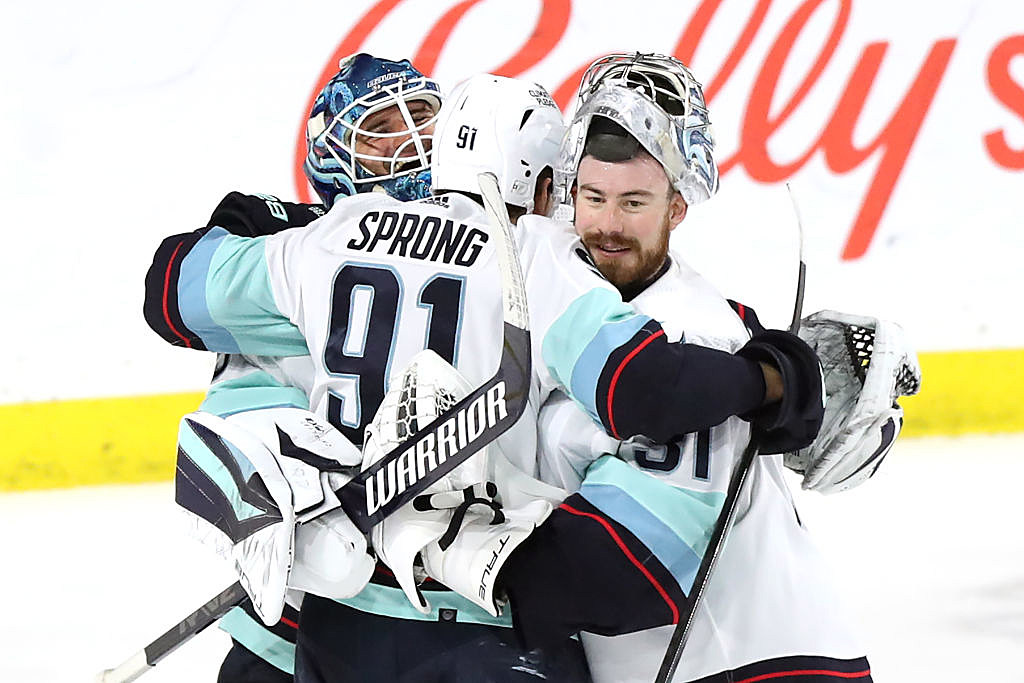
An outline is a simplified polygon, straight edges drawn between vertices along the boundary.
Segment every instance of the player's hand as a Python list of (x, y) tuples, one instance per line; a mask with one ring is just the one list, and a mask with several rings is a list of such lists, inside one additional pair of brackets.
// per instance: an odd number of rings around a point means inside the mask
[(805, 342), (795, 335), (779, 330), (768, 330), (754, 336), (737, 354), (771, 367), (765, 372), (766, 392), (764, 405), (756, 411), (740, 416), (753, 424), (761, 452), (766, 454), (781, 453), (805, 447), (813, 441), (821, 426), (824, 412), (821, 365), (815, 353)]
[(273, 234), (289, 228), (304, 226), (326, 213), (326, 208), (320, 204), (302, 204), (282, 201), (272, 195), (262, 194), (249, 195), (238, 192), (230, 192), (221, 201), (215, 209), (207, 225), (211, 227), (221, 227), (236, 235), (248, 237), (255, 237)]

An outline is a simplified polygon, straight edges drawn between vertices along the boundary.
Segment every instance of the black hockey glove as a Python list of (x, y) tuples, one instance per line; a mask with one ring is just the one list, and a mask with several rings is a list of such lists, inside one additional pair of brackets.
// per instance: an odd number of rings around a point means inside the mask
[(779, 370), (783, 381), (783, 399), (740, 416), (752, 423), (761, 453), (770, 454), (790, 452), (808, 446), (815, 438), (822, 424), (824, 410), (821, 367), (817, 356), (805, 342), (795, 335), (779, 330), (767, 330), (755, 336), (736, 354), (751, 360), (768, 363)]
[(303, 226), (326, 214), (326, 208), (321, 204), (302, 204), (282, 201), (271, 195), (260, 194), (248, 195), (237, 192), (231, 192), (223, 198), (214, 211), (207, 225), (209, 227), (222, 227), (232, 234), (247, 237), (255, 237), (273, 234), (289, 228)]

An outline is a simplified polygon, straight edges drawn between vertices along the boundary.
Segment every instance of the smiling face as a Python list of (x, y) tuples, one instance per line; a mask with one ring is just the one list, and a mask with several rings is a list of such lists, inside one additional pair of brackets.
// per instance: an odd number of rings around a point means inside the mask
[[(369, 115), (359, 125), (359, 131), (355, 136), (354, 151), (359, 162), (371, 175), (380, 176), (392, 174), (392, 159), (415, 159), (415, 164), (419, 166), (417, 150), (412, 138), (414, 131), (423, 137), (425, 152), (430, 150), (430, 137), (434, 131), (433, 119), (436, 113), (429, 102), (422, 100), (407, 101), (410, 121), (396, 104)], [(399, 161), (393, 172), (405, 170)]]
[(601, 273), (620, 290), (634, 289), (649, 280), (664, 263), (667, 253), (670, 233), (684, 218), (687, 206), (680, 195), (671, 186), (662, 166), (650, 155), (642, 153), (627, 161), (607, 163), (589, 155), (584, 156), (579, 166), (575, 192), (575, 228)]

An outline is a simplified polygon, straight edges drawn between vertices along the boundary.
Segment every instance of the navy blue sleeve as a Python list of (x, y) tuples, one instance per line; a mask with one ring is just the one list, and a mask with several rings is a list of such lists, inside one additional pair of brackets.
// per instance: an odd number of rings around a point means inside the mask
[(668, 342), (660, 325), (651, 319), (627, 342), (613, 351), (604, 366), (597, 385), (597, 408), (602, 422), (612, 436), (622, 439), (641, 434), (659, 443), (667, 443), (686, 434), (718, 425), (730, 416), (745, 414), (758, 408), (763, 400), (765, 388), (762, 370), (756, 361), (722, 351), (692, 344)]
[(182, 262), (198, 241), (208, 232), (210, 228), (202, 228), (194, 232), (174, 235), (163, 240), (157, 249), (150, 267), (145, 278), (145, 291), (143, 311), (146, 322), (159, 336), (172, 345), (201, 350), (207, 350), (200, 336), (186, 326), (181, 316), (178, 305), (177, 283)]

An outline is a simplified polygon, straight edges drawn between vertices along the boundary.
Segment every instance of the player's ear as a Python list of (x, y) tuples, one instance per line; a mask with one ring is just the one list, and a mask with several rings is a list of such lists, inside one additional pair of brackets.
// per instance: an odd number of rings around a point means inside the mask
[(534, 196), (534, 206), (533, 213), (537, 215), (545, 216), (549, 215), (553, 200), (553, 180), (549, 169), (546, 169), (537, 180)]
[(682, 196), (678, 191), (674, 191), (670, 199), (669, 206), (669, 220), (670, 230), (674, 229), (685, 217), (688, 206)]

